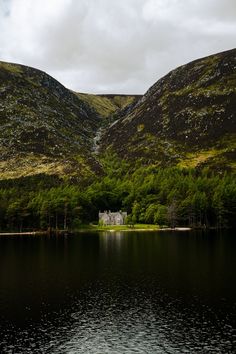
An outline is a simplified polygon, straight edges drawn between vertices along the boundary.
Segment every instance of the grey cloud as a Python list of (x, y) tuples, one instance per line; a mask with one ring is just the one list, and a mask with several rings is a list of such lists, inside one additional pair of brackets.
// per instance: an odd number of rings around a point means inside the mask
[(0, 15), (1, 17), (1, 13), (4, 17), (6, 17), (10, 15), (10, 7), (11, 3), (9, 2), (12, 0), (0, 0)]
[(17, 5), (18, 0), (11, 0), (11, 14), (4, 21), (3, 31), (4, 35), (0, 39), (0, 47), (5, 56), (3, 59), (22, 63), (43, 69), (69, 87), (75, 90), (91, 92), (123, 92), (142, 93), (159, 78), (175, 67), (202, 56), (235, 47), (236, 29), (235, 23), (236, 15), (236, 9), (235, 0), (102, 0), (41, 0), (42, 9), (32, 0), (21, 0), (23, 8)]

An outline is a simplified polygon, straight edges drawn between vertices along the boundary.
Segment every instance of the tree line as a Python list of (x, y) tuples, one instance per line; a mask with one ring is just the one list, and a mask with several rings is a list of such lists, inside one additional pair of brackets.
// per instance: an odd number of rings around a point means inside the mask
[(98, 211), (109, 210), (114, 211), (123, 210), (128, 212), (127, 224), (140, 223), (157, 224), (163, 226), (218, 227), (236, 227), (236, 182), (235, 175), (227, 172), (223, 173), (214, 172), (206, 168), (201, 170), (173, 168), (160, 168), (156, 166), (142, 166), (133, 168), (125, 162), (112, 155), (108, 155), (101, 160), (104, 167), (104, 175), (96, 177), (92, 183), (82, 186), (75, 182), (66, 182), (54, 176), (41, 175), (11, 180), (0, 181), (0, 230), (20, 231), (52, 228), (57, 229), (77, 229), (83, 224), (98, 223)]

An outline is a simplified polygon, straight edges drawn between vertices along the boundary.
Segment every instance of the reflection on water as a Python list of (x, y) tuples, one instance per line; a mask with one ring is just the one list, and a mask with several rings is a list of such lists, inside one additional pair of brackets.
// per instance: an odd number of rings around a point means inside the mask
[(0, 238), (0, 331), (0, 353), (233, 353), (236, 342), (235, 322), (236, 298), (235, 250), (236, 242), (234, 235), (210, 233), (134, 233), (113, 233), (85, 234), (66, 238)]
[(123, 239), (123, 237), (127, 236), (127, 233), (119, 231), (115, 232), (100, 232), (99, 235), (99, 242), (101, 249), (105, 250), (109, 250), (109, 249), (113, 244), (116, 249), (120, 249), (122, 245)]

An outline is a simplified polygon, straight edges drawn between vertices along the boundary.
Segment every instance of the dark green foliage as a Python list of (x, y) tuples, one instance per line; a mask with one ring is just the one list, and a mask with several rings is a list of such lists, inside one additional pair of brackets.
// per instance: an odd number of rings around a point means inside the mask
[(152, 223), (174, 227), (178, 225), (196, 227), (225, 227), (236, 226), (236, 182), (234, 174), (217, 174), (207, 169), (200, 170), (170, 168), (162, 169), (156, 166), (142, 167), (132, 171), (129, 165), (112, 154), (107, 154), (102, 160), (105, 173), (88, 186), (81, 186), (64, 182), (57, 177), (51, 177), (43, 175), (15, 180), (0, 181), (0, 224), (2, 230), (8, 230), (47, 229), (48, 227), (61, 229), (65, 228), (74, 229), (85, 223), (98, 221), (98, 210), (125, 210), (129, 213), (128, 223)]

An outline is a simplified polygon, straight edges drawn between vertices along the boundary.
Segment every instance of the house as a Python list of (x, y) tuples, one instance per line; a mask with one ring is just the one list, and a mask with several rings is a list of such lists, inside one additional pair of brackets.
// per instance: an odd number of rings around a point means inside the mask
[(101, 213), (103, 212), (99, 212), (99, 223), (105, 225), (124, 225), (127, 217), (127, 212), (118, 211), (120, 212), (103, 211), (105, 212)]

